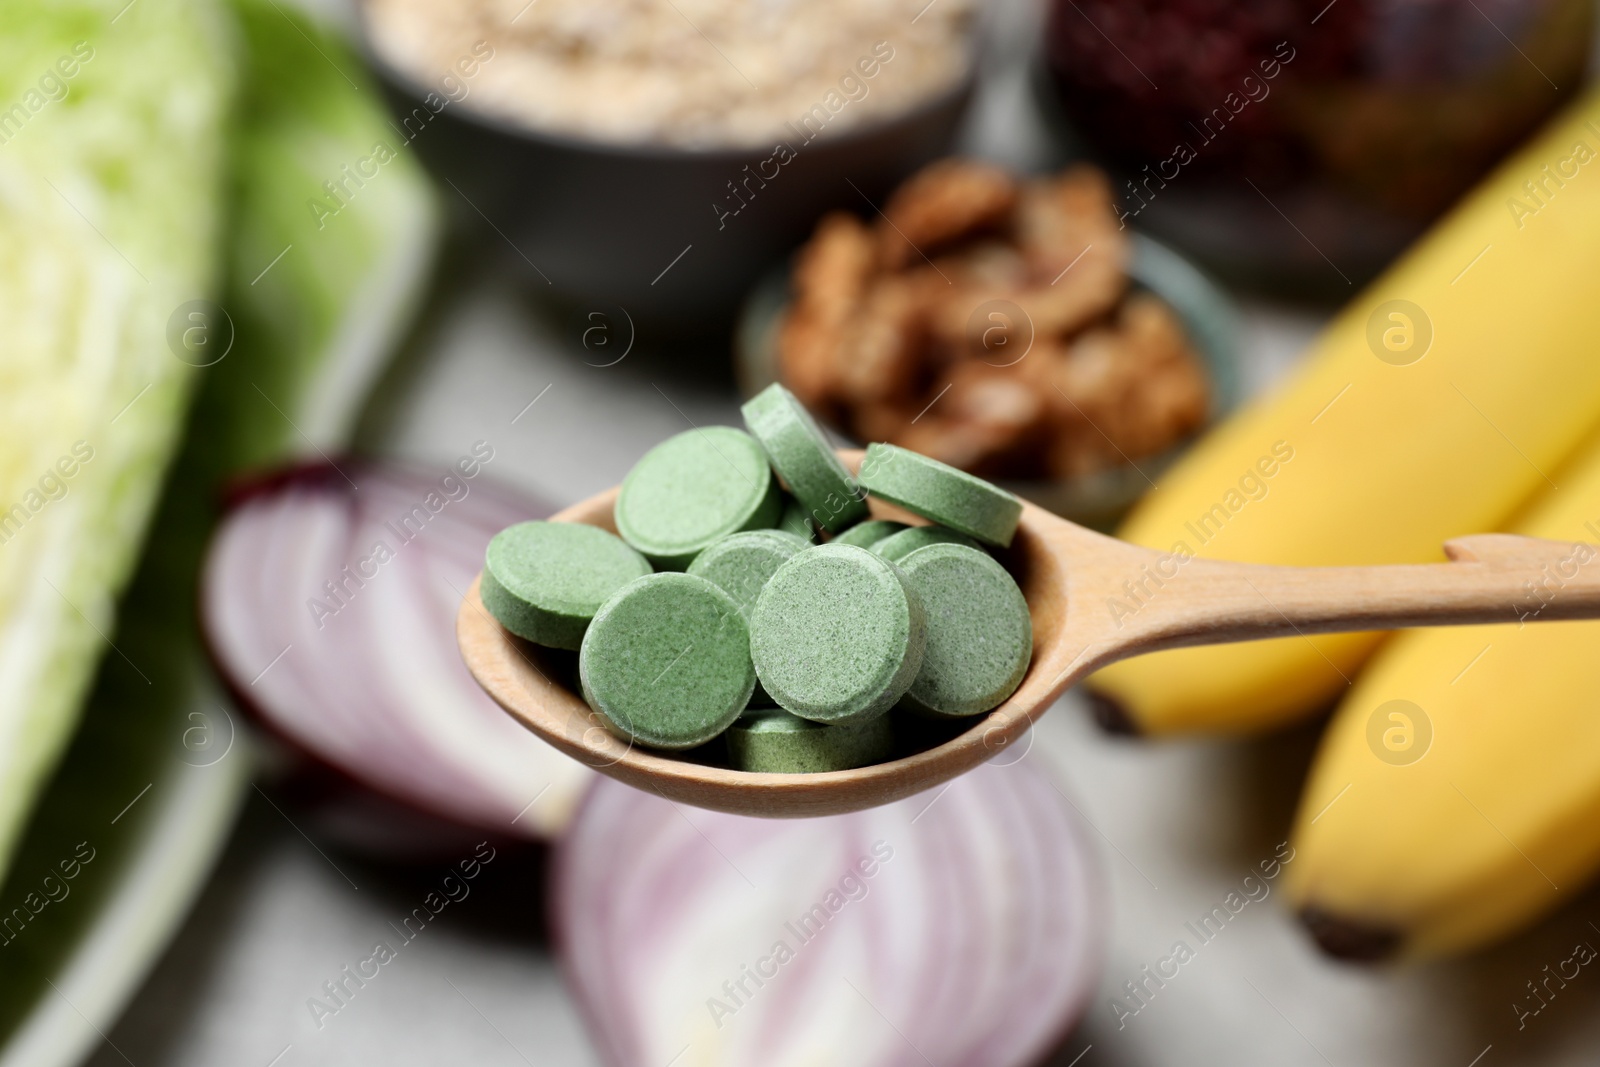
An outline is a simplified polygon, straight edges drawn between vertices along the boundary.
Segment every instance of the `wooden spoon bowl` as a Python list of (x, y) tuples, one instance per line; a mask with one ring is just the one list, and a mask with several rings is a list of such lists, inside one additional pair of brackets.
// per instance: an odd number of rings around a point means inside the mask
[[(573, 655), (538, 648), (510, 634), (484, 609), (475, 580), (457, 614), (458, 643), (470, 672), (499, 705), (549, 744), (602, 773), (669, 799), (705, 808), (764, 817), (809, 817), (841, 813), (888, 803), (941, 784), (1010, 748), (1068, 687), (1107, 662), (1162, 648), (1328, 632), (1388, 629), (1410, 626), (1517, 621), (1538, 608), (1537, 621), (1600, 617), (1600, 572), (1600, 550), (1498, 533), (1459, 539), (1444, 546), (1449, 563), (1354, 567), (1292, 568), (1185, 558), (1133, 545), (1084, 529), (1026, 502), (1012, 547), (996, 555), (1017, 580), (1029, 605), (1034, 635), (1033, 659), (1021, 685), (1010, 698), (943, 743), (900, 759), (846, 771), (803, 774), (751, 773), (654, 752), (614, 736), (575, 690)], [(564, 510), (553, 521), (587, 522), (615, 532), (613, 509), (618, 490), (612, 489)], [(903, 512), (872, 499), (873, 517), (906, 518)], [(863, 453), (841, 451), (841, 459), (854, 471)], [(1543, 582), (1539, 601), (1529, 601), (1528, 581)]]

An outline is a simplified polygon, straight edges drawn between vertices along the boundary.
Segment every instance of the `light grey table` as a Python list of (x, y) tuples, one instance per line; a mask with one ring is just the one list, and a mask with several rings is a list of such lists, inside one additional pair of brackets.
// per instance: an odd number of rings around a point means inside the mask
[[(1588, 897), (1507, 946), (1467, 962), (1394, 972), (1356, 970), (1324, 962), (1274, 897), (1249, 907), (1120, 1031), (1106, 1002), (1282, 841), (1317, 733), (1311, 726), (1260, 741), (1140, 743), (1105, 738), (1091, 724), (1072, 693), (1039, 726), (1030, 756), (1056, 767), (1097, 833), (1114, 901), (1110, 954), (1100, 995), (1059, 1059), (1063, 1065), (1092, 1044), (1082, 1066), (1189, 1063), (1465, 1066), (1492, 1044), (1481, 1067), (1510, 1063), (1592, 1064), (1600, 1047), (1600, 981), (1580, 979), (1520, 1035), (1510, 1005), (1544, 964), (1564, 958), (1600, 905)], [(422, 891), (395, 871), (337, 856), (352, 885), (274, 811), (256, 798), (194, 916), (110, 1038), (136, 1067), (265, 1066), (282, 1052), (280, 1065), (382, 1063), (395, 1067), (436, 1063), (587, 1065), (596, 1061), (533, 920), (537, 872), (509, 867), (487, 872), (483, 902), (462, 908), (459, 922), (440, 922), (319, 1031), (304, 1002), (412, 906)], [(736, 399), (727, 383), (685, 375), (664, 356), (642, 352), (604, 370), (584, 364), (577, 342), (488, 268), (442, 302), (432, 321), (386, 385), (383, 409), (367, 437), (396, 455), (445, 463), (480, 436), (497, 446), (496, 471), (557, 505), (615, 484), (643, 449), (687, 424), (736, 422)], [(1315, 315), (1247, 305), (1243, 319), (1250, 380), (1259, 388), (1281, 371), (1317, 325)], [(106, 1046), (94, 1067), (117, 1067), (123, 1057)]]
[[(1405, 1065), (1591, 1064), (1600, 1059), (1600, 979), (1584, 974), (1520, 1034), (1511, 1007), (1527, 980), (1593, 934), (1600, 898), (1589, 895), (1510, 944), (1468, 961), (1397, 971), (1350, 969), (1323, 960), (1274, 896), (1247, 908), (1136, 1016), (1120, 1028), (1107, 1002), (1283, 841), (1318, 732), (1313, 725), (1259, 741), (1141, 744), (1106, 738), (1091, 725), (1073, 693), (1039, 725), (1028, 757), (1054, 766), (1096, 831), (1113, 903), (1109, 956), (1099, 995), (1056, 1059), (1060, 1066), (1212, 1064)], [(266, 804), (253, 797), (221, 867), (175, 943), (92, 1061), (94, 1067), (294, 1067), (339, 1064), (583, 1067), (597, 1062), (535, 921), (539, 871), (511, 864), (487, 871), (478, 896), (434, 925), (336, 1016), (317, 1027), (305, 1003), (344, 966), (362, 957), (426, 889), (420, 878), (335, 853), (342, 874)], [(457, 256), (454, 289), (439, 296), (416, 340), (386, 381), (365, 435), (369, 448), (445, 464), (480, 437), (495, 443), (495, 472), (560, 505), (615, 484), (644, 449), (687, 423), (736, 423), (736, 396), (717, 364), (726, 355), (637, 352), (613, 368), (588, 367), (572, 330), (525, 301), (492, 261), (466, 265)], [(1037, 132), (1019, 125), (1020, 80), (1013, 62), (984, 86), (968, 143), (974, 150), (1024, 166), (1045, 158)], [(1246, 304), (1243, 321), (1247, 384), (1257, 390), (1279, 375), (1319, 324), (1318, 315)], [(1014, 55), (1029, 31), (1025, 7), (1011, 3), (1000, 27), (1000, 53)]]

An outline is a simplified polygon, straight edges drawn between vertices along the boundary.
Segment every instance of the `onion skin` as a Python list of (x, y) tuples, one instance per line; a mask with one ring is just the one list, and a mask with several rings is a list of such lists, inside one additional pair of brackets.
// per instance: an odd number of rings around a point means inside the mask
[(1105, 893), (1079, 817), (1036, 760), (1011, 765), (984, 765), (943, 789), (868, 811), (819, 819), (771, 821), (691, 809), (603, 778), (595, 784), (558, 851), (552, 877), (552, 921), (570, 987), (586, 1012), (596, 1044), (612, 1067), (809, 1067), (816, 1064), (888, 1067), (1028, 1067), (1057, 1047), (1094, 992), (1103, 953)]
[[(232, 490), (229, 510), (208, 551), (201, 587), (201, 613), (208, 652), (239, 704), (294, 750), (408, 809), (494, 835), (548, 840), (564, 830), (593, 772), (546, 745), (500, 710), (477, 685), (460, 660), (453, 628), (458, 601), (481, 567), (484, 549), (493, 534), (508, 524), (548, 514), (549, 508), (487, 478), (477, 463), (474, 475), (351, 458), (288, 468)], [(426, 501), (430, 491), (443, 503), (408, 541), (395, 521)], [(326, 586), (344, 582), (348, 597), (336, 600)], [(391, 550), (381, 563), (371, 558), (379, 540)]]

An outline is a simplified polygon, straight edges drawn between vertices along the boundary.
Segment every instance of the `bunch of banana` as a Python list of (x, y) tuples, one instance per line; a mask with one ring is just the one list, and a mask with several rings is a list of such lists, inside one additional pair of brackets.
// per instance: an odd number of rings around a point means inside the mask
[(1289, 871), (1288, 894), (1326, 950), (1345, 957), (1424, 956), (1457, 953), (1504, 935), (1551, 908), (1600, 869), (1600, 622), (1533, 623), (1579, 572), (1600, 564), (1600, 438), (1564, 471), (1553, 474), (1558, 484), (1517, 527), (1519, 532), (1574, 543), (1562, 564), (1547, 569), (1503, 625), (1417, 631), (1398, 636), (1381, 651), (1341, 704), (1324, 738), (1301, 802), (1293, 837), (1297, 860)]
[[(1600, 420), (1600, 299), (1600, 92), (1592, 92), (1508, 161), (1335, 320), (1289, 383), (1210, 434), (1141, 504), (1119, 536), (1187, 558), (1195, 556), (1297, 566), (1437, 561), (1446, 538), (1500, 528)], [(1247, 732), (1267, 728), (1323, 708), (1342, 693), (1383, 635), (1357, 633), (1167, 651), (1114, 664), (1090, 679), (1103, 723), (1132, 732)], [(1136, 612), (1161, 590), (1148, 585), (1131, 589), (1124, 612)]]

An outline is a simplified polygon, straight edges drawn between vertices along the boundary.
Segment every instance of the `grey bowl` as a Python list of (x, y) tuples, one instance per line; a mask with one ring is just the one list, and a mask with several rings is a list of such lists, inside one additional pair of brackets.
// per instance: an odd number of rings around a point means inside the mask
[[(795, 145), (796, 157), (781, 165), (770, 162), (774, 149), (688, 150), (660, 144), (619, 145), (547, 133), (473, 110), (469, 101), (448, 103), (435, 113), (423, 104), (428, 91), (388, 64), (364, 37), (362, 48), (396, 116), (396, 127), (445, 187), (459, 214), (483, 227), (487, 240), (505, 245), (507, 263), (526, 272), (533, 286), (585, 306), (621, 306), (645, 335), (725, 332), (751, 282), (808, 236), (819, 215), (836, 207), (868, 212), (907, 175), (950, 150), (971, 96), (977, 67), (975, 51), (963, 80), (905, 112)], [(727, 183), (746, 180), (746, 168), (777, 176), (745, 187), (754, 191), (739, 214), (718, 215), (739, 203), (729, 197)]]
[[(1228, 298), (1210, 279), (1181, 256), (1148, 237), (1133, 234), (1129, 273), (1134, 287), (1156, 295), (1176, 311), (1205, 366), (1212, 387), (1207, 429), (1229, 413), (1240, 399), (1237, 314)], [(1065, 518), (1100, 529), (1111, 528), (1168, 467), (1193, 443), (1192, 438), (1158, 454), (1071, 480), (1003, 483), (1008, 489)], [(750, 294), (741, 313), (735, 336), (736, 376), (742, 395), (752, 396), (777, 378), (777, 330), (789, 299), (789, 271), (785, 268), (770, 272)]]

